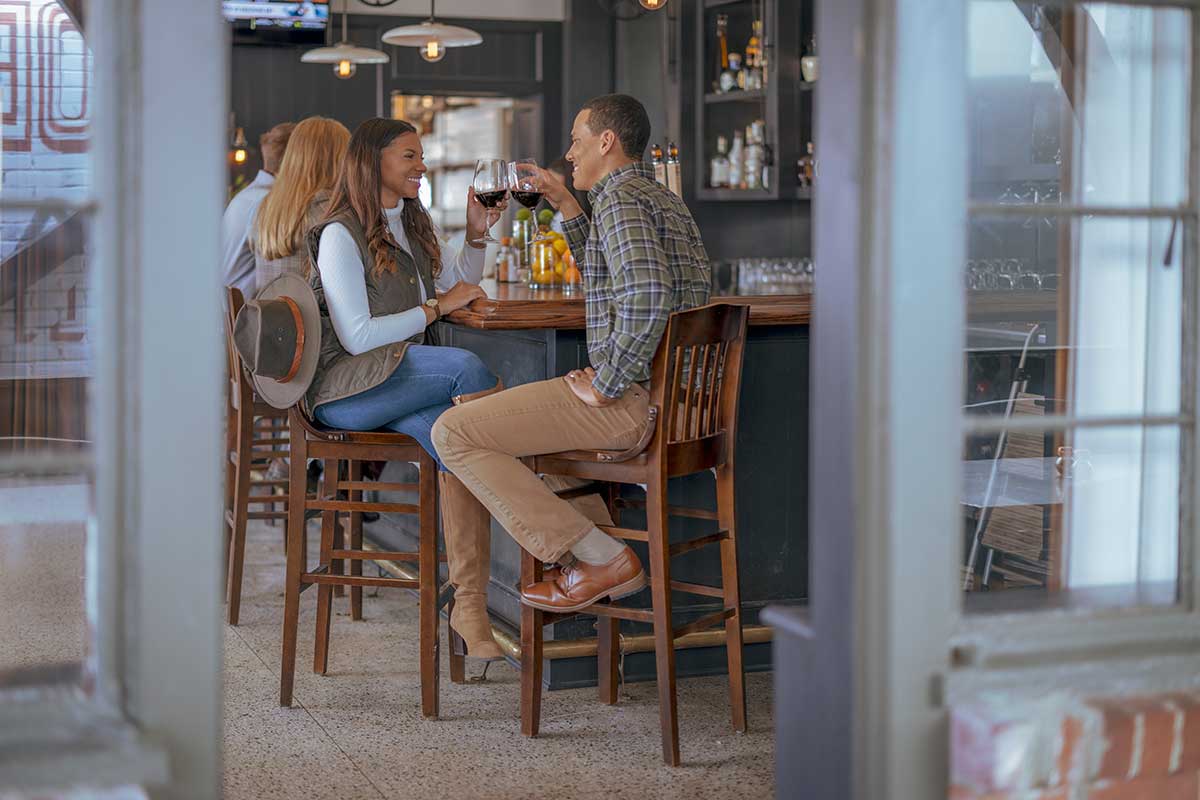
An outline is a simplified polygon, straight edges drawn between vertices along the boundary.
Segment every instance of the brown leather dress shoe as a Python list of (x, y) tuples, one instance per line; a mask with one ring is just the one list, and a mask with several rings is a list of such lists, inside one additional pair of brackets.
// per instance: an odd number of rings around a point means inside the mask
[(522, 591), (523, 602), (536, 608), (548, 611), (564, 613), (578, 611), (606, 597), (615, 600), (635, 593), (646, 586), (646, 574), (633, 550), (626, 545), (620, 555), (604, 565), (593, 565), (578, 561), (570, 567), (564, 566), (556, 580), (539, 582), (526, 587)]

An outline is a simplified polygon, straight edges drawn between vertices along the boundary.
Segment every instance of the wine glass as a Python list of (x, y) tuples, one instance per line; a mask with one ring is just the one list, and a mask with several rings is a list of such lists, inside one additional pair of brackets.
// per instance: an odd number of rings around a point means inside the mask
[[(532, 212), (540, 203), (543, 197), (540, 180), (538, 165), (534, 158), (523, 158), (510, 163), (509, 170), (510, 191), (514, 199)], [(537, 225), (537, 220), (534, 216), (533, 223), (533, 230), (538, 232), (536, 238), (532, 239), (529, 244), (545, 241), (548, 237), (542, 234)]]
[(541, 201), (543, 195), (540, 185), (539, 169), (536, 160), (532, 158), (525, 158), (513, 162), (509, 165), (510, 173), (510, 190), (513, 198), (528, 209), (533, 210)]
[[(473, 181), (473, 187), (476, 197), (485, 208), (490, 209), (498, 207), (505, 199), (508, 193), (509, 184), (508, 165), (504, 159), (479, 159), (476, 164)], [(490, 227), (481, 238), (474, 240), (471, 244), (498, 244), (497, 240), (490, 236)]]

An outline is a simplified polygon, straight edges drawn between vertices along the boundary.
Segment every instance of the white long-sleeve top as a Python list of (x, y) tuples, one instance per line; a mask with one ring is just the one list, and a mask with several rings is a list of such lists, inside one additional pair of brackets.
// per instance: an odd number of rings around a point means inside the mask
[[(317, 264), (334, 330), (344, 349), (353, 356), (381, 346), (409, 339), (424, 330), (428, 318), (420, 306), (397, 313), (373, 317), (369, 311), (364, 266), (353, 238), (342, 223), (330, 223), (321, 233)], [(460, 281), (478, 284), (483, 276), (485, 251), (464, 244), (460, 250), (449, 246), (441, 231), (434, 228), (441, 246), (442, 270), (434, 281), (437, 292), (446, 292)], [(412, 250), (401, 220), (403, 205), (403, 200), (399, 206), (385, 211), (390, 231), (401, 249), (412, 255)], [(423, 282), (418, 281), (422, 302), (428, 299)]]

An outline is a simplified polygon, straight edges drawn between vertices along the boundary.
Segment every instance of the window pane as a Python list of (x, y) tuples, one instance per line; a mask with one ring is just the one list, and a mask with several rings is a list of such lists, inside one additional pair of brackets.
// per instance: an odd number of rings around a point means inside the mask
[[(87, 400), (92, 373), (92, 335), (94, 320), (87, 254), (88, 228), (86, 214), (71, 210), (90, 196), (91, 57), (74, 16), (55, 0), (28, 0), (0, 5), (0, 100), (4, 107), (0, 156), (0, 462), (86, 454), (90, 437)], [(80, 479), (62, 475), (62, 470), (39, 470), (36, 478), (13, 477), (18, 468), (0, 476), (0, 574), (5, 575), (0, 671), (80, 661), (84, 652), (83, 592), (86, 491)], [(49, 668), (40, 673), (47, 682), (62, 678), (63, 671)], [(14, 203), (41, 207), (13, 207)]]
[(970, 195), (973, 201), (989, 203), (1064, 203), (1137, 207), (1178, 205), (1188, 200), (1186, 184), (1190, 47), (1190, 14), (1182, 9), (1155, 9), (1096, 3), (1059, 7), (1015, 3), (1010, 0), (973, 0), (968, 11), (968, 38)]
[(1028, 384), (1021, 391), (1037, 399), (1037, 414), (1059, 413), (1083, 417), (1122, 415), (1174, 415), (1180, 413), (1182, 358), (1182, 227), (1173, 232), (1171, 219), (976, 216), (970, 218), (965, 276), (967, 313), (965, 406), (972, 414), (1001, 413), (1020, 368)]
[(1173, 209), (1186, 204), (1190, 121), (1191, 16), (1186, 10), (1089, 3), (1051, 8), (996, 0), (972, 0), (968, 17), (969, 196), (975, 203), (1028, 207), (1006, 215), (977, 210), (969, 216), (964, 284), (966, 305), (964, 414), (970, 431), (963, 452), (964, 576), (967, 610), (1161, 604), (1177, 602), (1180, 502), (1181, 428), (1119, 423), (1062, 430), (1038, 421), (1049, 414), (1081, 418), (1181, 416), (1192, 409), (1184, 405), (1183, 366), (1197, 357), (1183, 352), (1184, 228), (1171, 219), (1054, 213), (1054, 205)]
[[(1170, 605), (1177, 602), (1181, 434), (1178, 426), (1084, 428), (1056, 435), (1010, 430), (1004, 457), (993, 459), (997, 437), (971, 437), (963, 467), (964, 550), (969, 556), (978, 530), (975, 577), (965, 603), (968, 611), (1002, 611), (1072, 607), (1116, 607), (1130, 605)], [(979, 591), (985, 569), (988, 573), (990, 591)], [(1039, 454), (1052, 449), (1053, 457)]]
[(0, 583), (0, 607), (6, 610), (0, 617), (0, 688), (76, 677), (85, 656), (86, 626), (83, 577), (85, 537), (89, 508), (89, 486), (82, 476), (68, 474), (32, 477), (7, 477), (0, 480), (0, 563), (5, 577)]

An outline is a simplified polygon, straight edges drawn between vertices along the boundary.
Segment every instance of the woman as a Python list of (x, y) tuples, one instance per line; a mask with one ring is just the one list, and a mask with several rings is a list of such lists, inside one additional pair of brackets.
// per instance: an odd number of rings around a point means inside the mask
[[(365, 121), (354, 132), (325, 216), (309, 234), (308, 241), (315, 272), (312, 278), (322, 315), (322, 345), (316, 376), (308, 393), (308, 405), (317, 421), (330, 427), (353, 430), (391, 429), (413, 437), (436, 459), (431, 434), (433, 423), (452, 405), (501, 390), (497, 379), (472, 352), (439, 345), (435, 320), (486, 295), (478, 286), (484, 268), (484, 249), (467, 244), (460, 251), (447, 246), (417, 197), (425, 168), (420, 137), (408, 122), (378, 118)], [(490, 543), (490, 515), (466, 488), (439, 463), (440, 496), (449, 567), (449, 580), (457, 589), (449, 625), (466, 642), (468, 655), (497, 659), (503, 656), (492, 635), (485, 604)], [(501, 209), (486, 210), (469, 189), (467, 199), (467, 242), (481, 237), (500, 215)]]
[(308, 251), (305, 241), (306, 232), (322, 218), (350, 138), (350, 131), (339, 122), (323, 117), (309, 117), (295, 126), (274, 184), (262, 202), (249, 238), (255, 261), (256, 290), (288, 271), (305, 277), (308, 273)]

